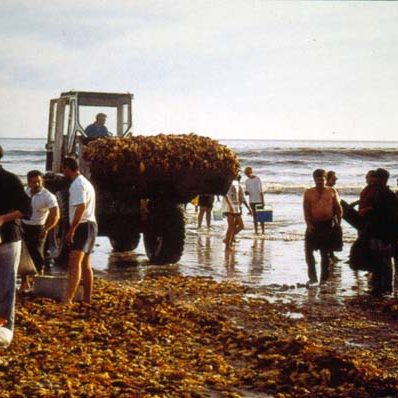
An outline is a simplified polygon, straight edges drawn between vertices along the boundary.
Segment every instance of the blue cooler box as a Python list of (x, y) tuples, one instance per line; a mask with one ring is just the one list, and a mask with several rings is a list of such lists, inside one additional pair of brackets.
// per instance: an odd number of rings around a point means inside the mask
[(273, 213), (272, 206), (268, 205), (263, 205), (265, 206), (260, 205), (256, 205), (256, 222), (261, 222), (259, 223), (268, 222), (272, 222), (273, 220)]

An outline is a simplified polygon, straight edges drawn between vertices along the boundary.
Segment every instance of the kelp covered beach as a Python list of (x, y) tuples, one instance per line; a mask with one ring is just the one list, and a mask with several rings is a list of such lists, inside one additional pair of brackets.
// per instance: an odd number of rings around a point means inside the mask
[(288, 296), (279, 295), (271, 300), (273, 293), (265, 288), (253, 288), (229, 282), (217, 282), (205, 277), (159, 276), (146, 278), (137, 282), (117, 282), (97, 279), (92, 306), (75, 303), (72, 307), (64, 307), (49, 299), (20, 297), (17, 306), (17, 325), (14, 341), (8, 349), (1, 352), (0, 365), (0, 388), (4, 397), (155, 397), (393, 397), (398, 395), (398, 369), (396, 357), (398, 302), (393, 298), (383, 300), (348, 298), (340, 303), (332, 302), (295, 304)]

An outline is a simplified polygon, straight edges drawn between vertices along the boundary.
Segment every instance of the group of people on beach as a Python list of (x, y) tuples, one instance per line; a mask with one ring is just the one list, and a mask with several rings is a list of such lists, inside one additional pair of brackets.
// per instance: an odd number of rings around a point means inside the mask
[[(60, 211), (57, 197), (43, 186), (43, 174), (37, 170), (28, 171), (27, 177), (28, 187), (24, 189), (23, 184), (16, 175), (5, 170), (0, 165), (0, 190), (2, 194), (0, 198), (0, 346), (7, 346), (13, 339), (15, 303), (18, 268), (30, 261), (38, 275), (44, 274), (45, 258), (44, 252), (47, 235), (57, 224), (60, 220)], [(90, 254), (93, 250), (97, 233), (97, 224), (95, 214), (96, 195), (93, 185), (80, 173), (79, 166), (75, 158), (67, 157), (62, 161), (62, 171), (66, 179), (70, 181), (68, 203), (69, 227), (64, 239), (68, 249), (68, 270), (69, 274), (67, 290), (63, 302), (66, 306), (71, 304), (75, 296), (81, 280), (83, 280), (83, 303), (90, 303), (93, 289), (93, 273)], [(107, 115), (103, 113), (97, 113), (95, 122), (86, 127), (85, 133), (88, 138), (102, 137), (111, 135), (105, 124)], [(20, 293), (29, 292), (31, 281), (28, 275), (21, 273)], [(5, 153), (0, 145), (0, 160)]]
[[(337, 177), (335, 172), (318, 169), (313, 172), (314, 186), (304, 191), (303, 208), (306, 225), (305, 240), (305, 257), (308, 268), (309, 285), (318, 283), (314, 251), (320, 250), (320, 284), (328, 281), (330, 265), (337, 259), (334, 252), (342, 250), (343, 242), (341, 223), (342, 218), (358, 229), (358, 240), (352, 245), (350, 261), (354, 268), (368, 270), (372, 276), (372, 292), (377, 296), (392, 291), (392, 257), (397, 268), (398, 262), (398, 197), (387, 185), (389, 174), (386, 169), (369, 170), (366, 178), (367, 186), (363, 189), (357, 202), (349, 204), (341, 199), (335, 187)], [(28, 188), (24, 188), (17, 176), (0, 167), (0, 271), (0, 345), (7, 346), (13, 338), (15, 300), (17, 273), (21, 255), (22, 239), (38, 273), (43, 274), (45, 265), (44, 246), (48, 232), (56, 226), (60, 219), (60, 212), (57, 198), (43, 186), (43, 176), (40, 171), (32, 170), (27, 175)], [(90, 303), (93, 286), (93, 273), (90, 258), (97, 233), (97, 225), (95, 215), (95, 191), (91, 183), (80, 173), (77, 161), (73, 158), (64, 158), (62, 165), (62, 173), (71, 182), (69, 190), (69, 228), (64, 241), (69, 246), (68, 263), (69, 278), (67, 291), (63, 303), (70, 304), (74, 298), (82, 278), (84, 293), (83, 302)], [(222, 199), (222, 212), (227, 221), (227, 230), (223, 241), (226, 251), (233, 251), (237, 235), (244, 227), (242, 217), (242, 206), (246, 207), (253, 220), (255, 233), (265, 233), (264, 222), (259, 222), (257, 211), (264, 207), (264, 193), (261, 180), (254, 173), (252, 167), (247, 167), (243, 170), (246, 177), (243, 189), (238, 176)], [(214, 195), (199, 195), (199, 205), (198, 225), (200, 229), (205, 216), (207, 226), (210, 227)], [(99, 114), (92, 133), (109, 134), (104, 129), (104, 114)], [(29, 289), (30, 279), (24, 276), (20, 290)], [(0, 145), (0, 160), (3, 156), (3, 150)]]
[[(221, 210), (223, 215), (227, 220), (227, 229), (225, 237), (223, 241), (225, 245), (225, 250), (229, 251), (234, 249), (234, 245), (236, 241), (236, 236), (244, 227), (242, 216), (242, 209), (244, 205), (251, 216), (252, 214), (255, 233), (258, 234), (258, 223), (261, 227), (262, 234), (265, 234), (265, 226), (264, 222), (259, 222), (257, 218), (257, 210), (264, 207), (264, 195), (262, 183), (259, 177), (254, 174), (252, 167), (246, 167), (244, 173), (247, 177), (244, 184), (245, 188), (244, 190), (240, 184), (241, 179), (240, 175), (232, 182), (226, 195), (222, 199), (222, 203)], [(211, 216), (215, 198), (215, 195), (199, 195), (198, 200), (199, 213), (198, 216), (198, 228), (201, 228), (204, 215), (206, 216), (206, 222), (208, 229), (211, 225)], [(246, 201), (245, 195), (249, 196), (249, 202)]]
[[(390, 174), (386, 169), (378, 168), (367, 173), (366, 178), (367, 185), (360, 194), (359, 200), (350, 204), (341, 199), (335, 186), (338, 178), (335, 171), (318, 169), (313, 172), (314, 186), (305, 190), (303, 200), (304, 219), (306, 224), (305, 239), (305, 256), (308, 272), (308, 286), (319, 283), (324, 284), (328, 281), (330, 268), (334, 262), (339, 261), (334, 253), (343, 249), (343, 233), (340, 220), (344, 219), (358, 230), (358, 239), (352, 246), (349, 261), (353, 269), (367, 270), (371, 273), (372, 294), (379, 295), (392, 291), (392, 258), (398, 271), (398, 196), (386, 185)], [(258, 235), (258, 223), (264, 235), (264, 224), (257, 221), (256, 210), (264, 206), (264, 192), (260, 178), (255, 175), (251, 167), (245, 167), (244, 172), (247, 178), (242, 188), (239, 176), (231, 185), (227, 193), (222, 200), (222, 211), (227, 220), (227, 229), (224, 241), (226, 251), (233, 250), (237, 235), (244, 227), (242, 219), (242, 209), (244, 205), (253, 217), (254, 229)], [(214, 196), (210, 195), (201, 195), (198, 202), (199, 208), (198, 227), (201, 228), (204, 215), (206, 215), (206, 224), (210, 227)], [(314, 253), (320, 251), (320, 278), (318, 278)], [(249, 204), (245, 198), (246, 194), (249, 198)]]
[[(40, 171), (34, 170), (27, 173), (28, 188), (24, 189), (23, 185), (17, 176), (0, 167), (0, 227), (0, 346), (8, 346), (13, 339), (16, 289), (18, 268), (21, 263), (21, 255), (30, 257), (38, 273), (43, 274), (45, 265), (44, 246), (48, 232), (56, 226), (60, 218), (59, 208), (57, 198), (43, 186), (43, 177)], [(94, 246), (97, 230), (95, 215), (95, 192), (91, 183), (80, 173), (77, 161), (72, 158), (65, 158), (62, 165), (63, 174), (71, 183), (69, 190), (69, 228), (64, 241), (69, 247), (68, 264), (69, 275), (67, 292), (64, 298), (64, 304), (71, 304), (83, 275), (84, 298), (83, 302), (90, 303), (93, 285), (93, 273), (91, 265), (90, 256)], [(23, 292), (29, 289), (29, 278), (24, 275), (20, 289)], [(27, 249), (27, 253), (21, 250), (23, 241)], [(0, 145), (0, 160), (3, 156), (3, 150)]]
[[(359, 200), (350, 204), (340, 199), (338, 192), (334, 187), (337, 177), (333, 171), (328, 173), (324, 170), (318, 169), (313, 172), (315, 186), (306, 190), (304, 194), (304, 216), (307, 226), (305, 237), (305, 252), (308, 269), (309, 284), (318, 282), (315, 266), (314, 251), (319, 249), (321, 257), (321, 264), (320, 283), (326, 283), (329, 273), (329, 268), (335, 259), (334, 252), (342, 249), (342, 240), (341, 219), (343, 218), (358, 230), (358, 238), (351, 248), (349, 263), (355, 269), (360, 269), (369, 271), (371, 275), (371, 293), (377, 296), (392, 292), (392, 276), (393, 272), (392, 263), (393, 257), (395, 267), (397, 267), (398, 253), (398, 196), (388, 187), (389, 172), (381, 167), (367, 172), (366, 179), (367, 186), (361, 191)], [(358, 204), (358, 210), (354, 209)]]

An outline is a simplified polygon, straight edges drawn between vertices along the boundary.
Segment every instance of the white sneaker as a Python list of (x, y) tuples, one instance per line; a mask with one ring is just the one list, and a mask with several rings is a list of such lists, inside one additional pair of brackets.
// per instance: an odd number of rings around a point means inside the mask
[(11, 342), (13, 338), (13, 331), (5, 327), (0, 327), (0, 347), (2, 347), (6, 348)]

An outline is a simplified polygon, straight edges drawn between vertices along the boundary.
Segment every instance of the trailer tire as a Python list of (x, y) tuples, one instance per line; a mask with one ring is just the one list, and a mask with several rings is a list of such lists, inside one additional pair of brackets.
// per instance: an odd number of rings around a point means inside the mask
[(146, 228), (144, 232), (144, 242), (146, 253), (151, 264), (160, 265), (174, 263), (179, 261), (183, 253), (185, 237), (185, 221), (183, 212), (180, 205), (175, 205), (166, 207), (155, 207), (151, 209), (149, 214)]

